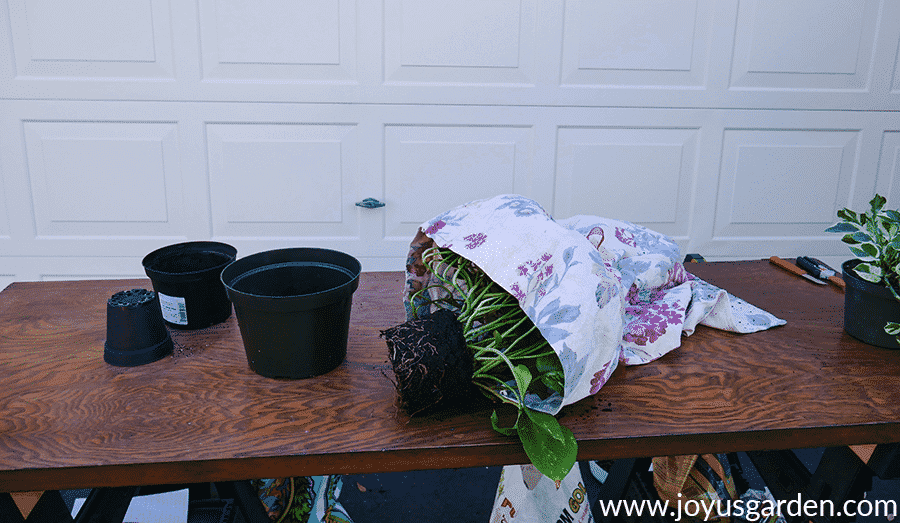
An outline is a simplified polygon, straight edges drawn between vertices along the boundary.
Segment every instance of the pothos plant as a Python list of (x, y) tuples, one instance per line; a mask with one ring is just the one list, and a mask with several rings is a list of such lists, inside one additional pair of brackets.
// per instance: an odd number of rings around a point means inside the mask
[[(886, 199), (877, 193), (869, 203), (870, 208), (862, 214), (846, 208), (839, 210), (837, 214), (841, 221), (826, 229), (826, 232), (843, 233), (842, 241), (848, 245), (851, 253), (861, 260), (852, 270), (861, 278), (874, 284), (886, 286), (899, 302), (900, 298), (897, 288), (900, 283), (900, 212), (893, 210), (885, 210)], [(884, 330), (890, 335), (897, 336), (900, 343), (900, 323), (888, 322)]]
[(491, 417), (493, 429), (507, 436), (518, 435), (525, 451), (532, 463), (541, 473), (559, 483), (576, 463), (577, 443), (570, 430), (560, 424), (554, 416), (526, 407), (526, 396), (533, 394), (541, 396), (564, 391), (564, 373), (557, 355), (519, 305), (518, 301), (472, 262), (449, 249), (433, 246), (421, 253), (423, 264), (433, 276), (432, 283), (417, 291), (411, 298), (416, 317), (405, 323), (381, 332), (387, 342), (401, 404), (411, 414), (422, 412), (445, 400), (462, 397), (473, 387), (489, 397), (518, 409), (516, 421), (511, 427), (501, 427), (496, 409)]

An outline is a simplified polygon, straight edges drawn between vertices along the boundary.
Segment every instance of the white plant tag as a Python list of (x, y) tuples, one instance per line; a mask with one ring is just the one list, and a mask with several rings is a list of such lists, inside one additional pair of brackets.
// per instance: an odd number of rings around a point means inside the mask
[(162, 315), (164, 320), (177, 325), (187, 325), (188, 323), (184, 297), (173, 297), (160, 293), (156, 293), (158, 294)]

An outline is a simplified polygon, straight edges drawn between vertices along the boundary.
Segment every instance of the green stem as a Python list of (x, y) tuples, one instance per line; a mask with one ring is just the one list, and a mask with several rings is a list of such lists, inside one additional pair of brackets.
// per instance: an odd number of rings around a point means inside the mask
[[(516, 403), (498, 392), (497, 387), (508, 388), (506, 372), (498, 368), (505, 366), (514, 377), (515, 361), (530, 362), (542, 357), (554, 354), (552, 347), (542, 337), (534, 335), (537, 329), (520, 307), (518, 301), (465, 258), (452, 251), (434, 246), (423, 252), (422, 259), (436, 281), (414, 294), (413, 299), (424, 298), (426, 304), (450, 307), (458, 310), (458, 318), (463, 327), (464, 337), (476, 363), (473, 379), (480, 388), (488, 390), (508, 403)], [(448, 296), (431, 299), (430, 291), (441, 288)], [(513, 391), (523, 402), (526, 391)]]

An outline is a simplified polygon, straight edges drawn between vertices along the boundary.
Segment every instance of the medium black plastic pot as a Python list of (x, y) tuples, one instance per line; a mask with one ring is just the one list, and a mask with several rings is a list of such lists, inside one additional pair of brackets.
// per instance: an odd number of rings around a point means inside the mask
[(872, 283), (857, 276), (853, 269), (862, 260), (855, 259), (846, 261), (842, 265), (842, 272), (845, 285), (844, 330), (853, 337), (868, 344), (884, 348), (900, 349), (900, 345), (895, 338), (884, 331), (885, 325), (889, 322), (900, 322), (900, 304), (886, 286)]
[(249, 366), (255, 372), (263, 376), (275, 378), (308, 378), (326, 373), (337, 367), (345, 359), (353, 294), (358, 287), (361, 265), (353, 256), (337, 251), (314, 248), (290, 248), (262, 252), (234, 261), (223, 270), (221, 279), (234, 306)]
[(163, 321), (156, 293), (143, 289), (132, 289), (114, 294), (107, 300), (107, 336), (104, 348), (104, 360), (111, 365), (129, 367), (141, 365), (159, 360), (173, 351), (173, 342)]
[(231, 315), (231, 304), (220, 279), (221, 270), (235, 259), (237, 251), (234, 247), (223, 243), (207, 241), (198, 241), (170, 245), (152, 252), (143, 259), (144, 269), (158, 295), (162, 314), (167, 325), (177, 329), (201, 329), (224, 321)]

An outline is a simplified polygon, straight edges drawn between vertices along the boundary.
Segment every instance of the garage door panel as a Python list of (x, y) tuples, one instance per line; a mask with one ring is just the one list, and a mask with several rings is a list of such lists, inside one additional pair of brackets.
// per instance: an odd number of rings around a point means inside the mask
[(883, 133), (879, 155), (877, 181), (876, 185), (878, 192), (886, 197), (893, 204), (900, 202), (900, 131), (895, 130)]
[(9, 0), (8, 9), (16, 75), (27, 77), (45, 77), (77, 79), (104, 78), (129, 79), (141, 78), (156, 79), (172, 79), (174, 75), (171, 18), (168, 4), (160, 0), (143, 0), (135, 2), (110, 3), (93, 0), (81, 2), (55, 2), (48, 0)]
[(688, 233), (692, 183), (696, 176), (699, 129), (643, 128), (561, 128), (558, 135), (554, 214), (563, 217), (579, 214), (595, 215), (635, 222), (674, 236), (685, 237)]
[(358, 148), (355, 125), (279, 123), (216, 123), (207, 126), (210, 189), (213, 231), (218, 237), (358, 237), (357, 213), (353, 209)]
[(413, 83), (422, 85), (465, 84), (475, 87), (502, 84), (534, 83), (535, 9), (536, 0), (499, 0), (488, 2), (480, 0), (461, 0), (453, 2), (434, 0), (386, 0), (384, 16), (384, 81), (390, 85)]
[(183, 225), (181, 180), (175, 124), (163, 122), (103, 122), (33, 121), (24, 123), (26, 153), (37, 237), (134, 236), (171, 236), (180, 232)]
[(781, 130), (729, 129), (725, 131), (715, 226), (715, 238), (734, 237), (742, 241), (751, 241), (753, 237), (823, 236), (823, 230), (835, 222), (837, 210), (851, 204), (848, 200), (855, 174), (859, 131), (835, 130)]
[(390, 125), (385, 127), (385, 192), (388, 204), (385, 209), (385, 237), (391, 239), (401, 238), (405, 240), (412, 238), (421, 223), (445, 211), (474, 199), (487, 198), (506, 193), (527, 193), (533, 173), (531, 169), (531, 157), (533, 153), (533, 131), (530, 127), (461, 125)]
[(274, 80), (296, 84), (331, 82), (339, 83), (356, 82), (356, 40), (357, 14), (354, 2), (347, 0), (323, 0), (296, 2), (286, 0), (265, 2), (210, 0), (199, 0), (199, 28), (202, 51), (203, 80), (265, 83)]
[(736, 34), (731, 87), (741, 89), (781, 89), (794, 91), (841, 90), (859, 91), (869, 89), (872, 71), (871, 62), (877, 41), (876, 36), (882, 23), (882, 3), (877, 0), (858, 1), (852, 0), (826, 0), (819, 2), (783, 2), (775, 0), (755, 0), (740, 3)]
[(661, 0), (636, 3), (625, 0), (610, 2), (588, 2), (568, 1), (566, 6), (561, 73), (561, 84), (565, 86), (619, 87), (653, 87), (657, 88), (700, 87), (705, 85), (708, 67), (713, 6), (705, 0), (695, 0), (674, 3)]

